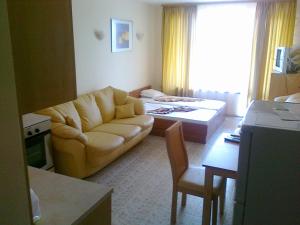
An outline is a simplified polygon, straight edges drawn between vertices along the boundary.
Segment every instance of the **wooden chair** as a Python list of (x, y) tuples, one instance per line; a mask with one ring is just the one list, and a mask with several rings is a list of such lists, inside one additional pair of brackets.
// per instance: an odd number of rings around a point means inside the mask
[[(193, 167), (189, 166), (188, 158), (184, 141), (182, 130), (182, 122), (177, 122), (174, 124), (165, 131), (168, 154), (171, 166), (173, 181), (173, 186), (171, 216), (171, 223), (175, 224), (176, 222), (177, 200), (178, 192), (182, 192), (182, 203), (183, 208), (186, 204), (186, 194), (189, 194), (201, 197), (205, 196), (204, 184), (205, 174), (205, 169), (202, 167)], [(217, 221), (218, 197), (220, 197), (220, 214), (222, 215), (224, 211), (224, 207), (226, 184), (226, 179), (219, 177), (215, 176), (213, 184), (213, 209), (212, 224), (215, 225)]]

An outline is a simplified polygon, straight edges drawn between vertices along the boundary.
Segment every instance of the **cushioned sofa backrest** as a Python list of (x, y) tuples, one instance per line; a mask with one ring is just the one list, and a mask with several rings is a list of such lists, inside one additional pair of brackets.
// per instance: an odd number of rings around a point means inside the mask
[(114, 101), (116, 105), (122, 105), (126, 104), (128, 95), (128, 92), (121, 90), (120, 89), (112, 88), (114, 93)]
[[(103, 89), (98, 90), (91, 93), (80, 96), (75, 100), (38, 111), (37, 113), (49, 116), (52, 118), (52, 122), (66, 124), (82, 131), (86, 132), (99, 125), (103, 123), (109, 122), (115, 118), (115, 107), (121, 105), (135, 102), (129, 101), (128, 92), (118, 89), (117, 89), (110, 86)], [(139, 109), (137, 114), (140, 114)]]
[(51, 117), (51, 121), (55, 123), (59, 123), (66, 124), (66, 121), (64, 117), (56, 110), (52, 107), (48, 107), (50, 108), (46, 108), (38, 111), (35, 113), (47, 116), (50, 116)]
[(66, 124), (80, 130), (80, 131), (82, 130), (82, 126), (80, 118), (78, 113), (72, 101), (69, 102), (54, 106), (53, 108), (57, 111), (63, 116), (66, 121)]
[(99, 125), (103, 123), (100, 111), (95, 100), (95, 96), (92, 94), (87, 94), (79, 97), (74, 101), (74, 104), (79, 114), (82, 124), (82, 128), (84, 132), (86, 132)]
[(104, 122), (108, 122), (114, 119), (115, 113), (115, 108), (114, 95), (113, 88), (111, 87), (106, 87), (106, 88), (93, 92), (97, 104), (99, 108)]

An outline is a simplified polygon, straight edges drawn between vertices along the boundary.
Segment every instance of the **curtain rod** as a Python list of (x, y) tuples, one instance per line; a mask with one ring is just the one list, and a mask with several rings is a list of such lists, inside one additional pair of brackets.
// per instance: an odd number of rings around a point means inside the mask
[(201, 2), (194, 2), (178, 3), (162, 4), (163, 7), (170, 7), (187, 6), (195, 6), (203, 4), (214, 4), (231, 3), (244, 3), (261, 2), (291, 2), (295, 0), (240, 0), (236, 1), (232, 0), (227, 0), (229, 1), (217, 1), (209, 2), (211, 1)]

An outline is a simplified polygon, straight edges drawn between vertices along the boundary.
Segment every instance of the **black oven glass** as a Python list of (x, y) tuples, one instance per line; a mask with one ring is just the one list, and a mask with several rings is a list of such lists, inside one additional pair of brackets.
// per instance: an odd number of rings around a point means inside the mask
[(46, 165), (45, 145), (44, 140), (45, 133), (42, 133), (29, 138), (25, 139), (27, 156), (28, 165), (38, 168), (40, 168)]

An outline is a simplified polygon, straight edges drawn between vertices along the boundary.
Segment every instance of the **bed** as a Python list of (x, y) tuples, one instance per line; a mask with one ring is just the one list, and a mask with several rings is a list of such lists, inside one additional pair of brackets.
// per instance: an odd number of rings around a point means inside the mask
[(159, 136), (163, 136), (166, 129), (178, 120), (183, 122), (183, 132), (185, 140), (201, 143), (205, 144), (209, 138), (225, 119), (225, 102), (214, 100), (168, 96), (145, 96), (141, 94), (148, 90), (153, 90), (150, 85), (142, 88), (130, 92), (131, 96), (140, 98), (144, 103), (146, 113), (153, 116), (155, 120), (151, 134)]

